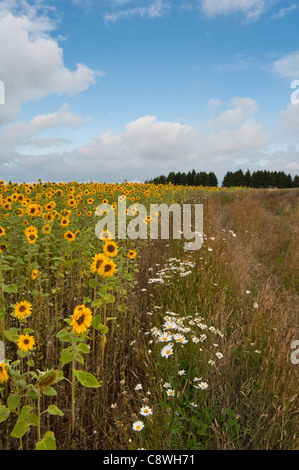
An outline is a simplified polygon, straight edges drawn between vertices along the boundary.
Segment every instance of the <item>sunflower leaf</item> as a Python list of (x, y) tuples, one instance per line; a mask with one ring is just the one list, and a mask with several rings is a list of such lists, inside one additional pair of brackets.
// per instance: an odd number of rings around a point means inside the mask
[(47, 431), (44, 436), (44, 437), (41, 441), (37, 442), (35, 450), (56, 450), (56, 442), (54, 433), (51, 431)]
[(79, 382), (84, 386), (90, 388), (97, 388), (101, 386), (101, 385), (94, 376), (90, 373), (85, 372), (80, 370), (73, 370), (73, 372)]

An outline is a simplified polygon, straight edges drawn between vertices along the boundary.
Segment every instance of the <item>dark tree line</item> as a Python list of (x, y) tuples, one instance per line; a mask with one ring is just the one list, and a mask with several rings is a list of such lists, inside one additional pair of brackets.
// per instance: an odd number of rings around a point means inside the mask
[[(292, 178), (292, 176), (282, 171), (276, 171), (258, 170), (251, 173), (249, 169), (244, 173), (241, 169), (234, 172), (228, 171), (224, 177), (222, 183), (222, 187), (229, 187), (236, 186), (240, 187), (265, 188), (273, 187), (282, 188), (290, 188), (299, 187), (299, 176), (297, 175)], [(187, 173), (183, 172), (170, 172), (168, 176), (162, 175), (146, 181), (145, 183), (162, 184), (172, 183), (174, 185), (203, 186), (214, 187), (218, 187), (218, 181), (214, 172), (197, 172), (193, 169)]]
[(201, 186), (218, 186), (218, 181), (215, 173), (211, 172), (208, 173), (204, 172), (197, 172), (193, 169), (187, 173), (183, 172), (170, 172), (167, 176), (163, 175), (156, 177), (149, 181), (146, 181), (146, 183), (162, 184), (166, 184), (171, 183), (175, 185)]
[(290, 188), (299, 187), (299, 176), (296, 175), (293, 179), (290, 174), (287, 174), (282, 171), (275, 171), (259, 170), (252, 173), (248, 170), (244, 173), (240, 168), (240, 170), (233, 172), (228, 171), (224, 177), (222, 184), (222, 187), (240, 186), (246, 187), (261, 188), (277, 187), (278, 188)]

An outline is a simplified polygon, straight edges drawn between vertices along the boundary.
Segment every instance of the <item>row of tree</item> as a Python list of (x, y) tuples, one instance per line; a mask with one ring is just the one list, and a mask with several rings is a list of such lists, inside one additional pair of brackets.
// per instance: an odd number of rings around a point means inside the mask
[[(249, 169), (244, 173), (241, 169), (234, 172), (228, 171), (224, 177), (222, 183), (222, 187), (230, 187), (235, 186), (259, 188), (267, 188), (271, 187), (284, 188), (290, 188), (299, 187), (299, 176), (292, 176), (282, 171), (276, 171), (258, 170), (251, 173)], [(218, 187), (218, 181), (214, 172), (197, 172), (193, 169), (187, 173), (183, 172), (171, 172), (167, 175), (169, 176), (161, 175), (145, 182), (147, 183), (162, 184), (171, 183), (175, 185), (202, 186)]]
[(156, 177), (149, 181), (146, 181), (146, 183), (162, 184), (166, 184), (171, 183), (175, 185), (201, 186), (218, 186), (218, 181), (216, 175), (212, 172), (208, 173), (204, 172), (196, 172), (193, 168), (193, 172), (189, 171), (188, 173), (182, 172), (170, 172), (167, 176), (163, 175)]
[(228, 171), (224, 177), (222, 184), (223, 187), (240, 186), (246, 187), (261, 188), (267, 188), (271, 187), (284, 188), (290, 188), (299, 187), (299, 176), (295, 175), (293, 179), (290, 174), (287, 174), (282, 171), (275, 171), (261, 170), (255, 171), (251, 174), (250, 170), (248, 170), (244, 173), (241, 169), (239, 171), (233, 172)]

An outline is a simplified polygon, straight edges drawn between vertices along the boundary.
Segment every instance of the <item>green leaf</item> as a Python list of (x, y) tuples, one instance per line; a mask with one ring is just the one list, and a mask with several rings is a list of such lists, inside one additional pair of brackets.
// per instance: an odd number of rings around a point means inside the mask
[(109, 330), (107, 326), (102, 324), (100, 324), (99, 327), (100, 332), (103, 334), (107, 334)]
[(37, 442), (35, 450), (56, 450), (56, 442), (54, 433), (51, 431), (47, 431), (44, 436), (44, 437), (41, 441)]
[(96, 279), (89, 279), (89, 286), (94, 289), (95, 288), (96, 288), (98, 284), (98, 280)]
[(80, 383), (84, 386), (90, 388), (97, 388), (101, 386), (101, 385), (94, 376), (90, 373), (85, 372), (80, 370), (73, 370), (73, 373)]
[(102, 302), (101, 299), (97, 299), (95, 300), (91, 303), (91, 307), (96, 307), (100, 308), (102, 306)]
[(8, 330), (4, 330), (4, 336), (10, 341), (16, 342), (18, 340), (19, 336), (18, 329), (14, 327)]
[(38, 416), (34, 413), (30, 413), (27, 417), (27, 421), (31, 424), (36, 425), (38, 425)]
[(36, 391), (34, 390), (28, 390), (26, 393), (26, 397), (33, 399), (39, 398), (38, 397), (38, 395)]
[(3, 284), (2, 287), (3, 291), (7, 293), (16, 293), (18, 292), (18, 288), (17, 285), (14, 284), (6, 285)]
[(55, 415), (64, 416), (64, 413), (55, 405), (50, 405), (46, 411), (51, 415)]
[(80, 343), (78, 348), (80, 352), (85, 353), (83, 354), (88, 354), (90, 351), (90, 349), (88, 345), (84, 343)]
[(92, 326), (97, 330), (99, 330), (99, 325), (100, 325), (102, 320), (101, 319), (100, 315), (97, 314), (97, 315), (93, 317), (92, 322)]
[(8, 408), (4, 406), (0, 406), (0, 423), (6, 420), (10, 414), (11, 412), (12, 411)]
[(20, 402), (21, 396), (17, 394), (13, 394), (15, 395), (10, 395), (7, 400), (7, 404), (9, 408), (11, 411), (15, 411), (17, 408)]
[(63, 349), (61, 355), (61, 359), (62, 365), (68, 364), (69, 363), (73, 360), (74, 356), (74, 352), (68, 348), (67, 349)]
[(70, 332), (66, 329), (63, 329), (57, 333), (57, 336), (61, 342), (66, 342), (71, 341), (71, 336)]
[(56, 396), (57, 394), (56, 390), (52, 387), (49, 387), (44, 390), (43, 391), (43, 395), (50, 396)]
[(30, 426), (30, 422), (29, 424), (26, 420), (22, 420), (20, 421), (18, 420), (16, 424), (11, 433), (11, 436), (17, 438), (21, 438), (27, 431)]

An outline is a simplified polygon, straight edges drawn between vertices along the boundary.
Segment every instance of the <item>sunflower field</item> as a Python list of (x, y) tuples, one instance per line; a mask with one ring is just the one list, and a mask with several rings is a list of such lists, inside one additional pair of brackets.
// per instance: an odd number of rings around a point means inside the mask
[[(298, 425), (297, 392), (298, 367), (290, 361), (290, 345), (296, 334), (296, 303), (298, 299), (298, 276), (294, 261), (297, 231), (288, 232), (289, 225), (298, 226), (298, 195), (295, 190), (291, 197), (241, 188), (211, 188), (133, 183), (39, 183), (32, 184), (0, 183), (0, 373), (0, 450), (41, 450), (220, 449), (295, 449), (298, 445), (296, 430)], [(116, 238), (107, 228), (96, 237), (95, 228), (100, 216), (111, 211), (117, 215), (121, 198), (125, 198), (129, 207), (125, 214), (131, 220), (138, 211), (138, 203), (149, 209), (151, 204), (200, 203), (204, 208), (204, 246), (198, 251), (186, 251), (182, 240)], [(285, 211), (284, 225), (275, 213), (272, 197), (278, 197)], [(271, 251), (261, 242), (270, 232), (275, 233)], [(149, 231), (151, 216), (142, 221)], [(108, 208), (99, 214), (98, 206)]]

